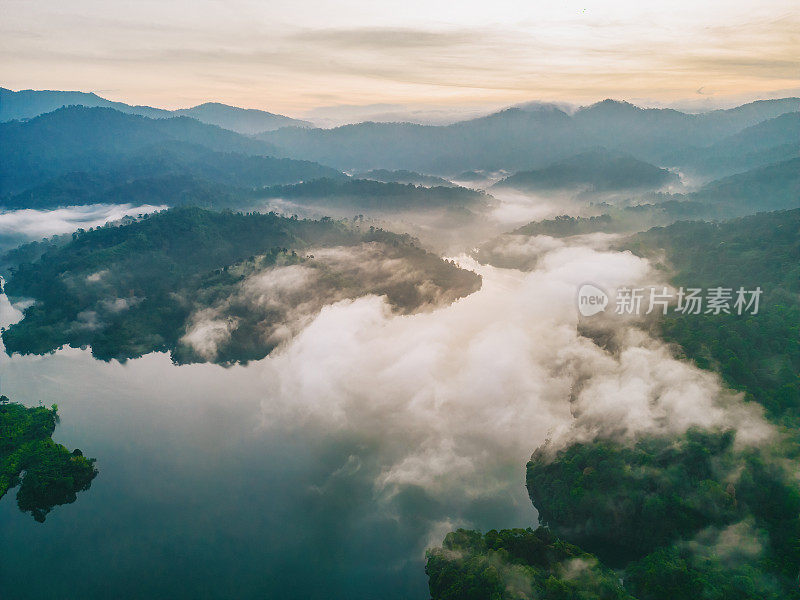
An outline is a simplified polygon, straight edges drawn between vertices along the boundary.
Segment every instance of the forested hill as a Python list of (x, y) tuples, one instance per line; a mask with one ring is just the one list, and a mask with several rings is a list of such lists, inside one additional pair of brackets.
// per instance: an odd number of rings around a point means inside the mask
[(758, 315), (744, 317), (736, 315), (668, 315), (663, 324), (664, 337), (681, 345), (689, 357), (705, 368), (719, 369), (729, 385), (746, 391), (776, 417), (783, 417), (793, 423), (800, 423), (800, 277), (800, 209), (759, 214), (721, 223), (695, 222), (679, 222), (664, 228), (656, 228), (635, 236), (627, 246), (642, 255), (654, 257), (665, 251), (667, 266), (675, 272), (672, 281), (676, 286), (708, 288), (718, 286), (728, 288), (763, 289)]
[(0, 498), (19, 485), (16, 496), (18, 509), (30, 513), (36, 521), (43, 522), (55, 506), (72, 503), (76, 500), (78, 492), (88, 490), (99, 471), (95, 468), (95, 459), (85, 458), (79, 448), (71, 451), (51, 439), (58, 421), (57, 405), (49, 409), (41, 406), (28, 408), (21, 404), (12, 402), (5, 396), (0, 396)]
[(492, 197), (480, 191), (457, 187), (424, 187), (411, 184), (391, 183), (362, 179), (337, 180), (325, 178), (293, 185), (272, 186), (260, 192), (263, 196), (296, 200), (321, 206), (329, 206), (348, 207), (387, 211), (449, 207), (484, 208)]
[(689, 199), (702, 202), (722, 215), (740, 215), (763, 211), (770, 211), (794, 208), (800, 206), (800, 157), (759, 167), (706, 184), (698, 191), (688, 195)]
[(99, 203), (126, 203), (176, 206), (190, 204), (206, 207), (246, 207), (255, 200), (257, 188), (323, 178), (335, 180), (348, 178), (342, 172), (312, 162), (228, 152), (215, 152), (200, 145), (170, 140), (146, 147), (118, 159), (108, 168), (67, 172), (0, 201), (7, 208), (42, 208)]
[(668, 164), (684, 164), (688, 173), (704, 173), (708, 176), (718, 177), (730, 174), (737, 173), (800, 156), (800, 111), (794, 110), (748, 127), (707, 147), (691, 148), (667, 158)]
[(536, 170), (521, 171), (498, 182), (493, 187), (501, 188), (505, 187), (528, 191), (539, 191), (565, 189), (584, 189), (588, 191), (599, 192), (652, 189), (657, 190), (670, 184), (679, 184), (679, 177), (667, 170), (645, 162), (628, 155), (603, 149), (598, 149), (581, 153)]
[(6, 208), (43, 208), (98, 203), (136, 203), (176, 205), (191, 204), (247, 208), (254, 189), (272, 185), (297, 183), (324, 177), (333, 180), (347, 178), (342, 172), (313, 162), (271, 157), (275, 150), (269, 144), (186, 117), (152, 119), (123, 113), (109, 108), (90, 108), (75, 106), (54, 111), (26, 122), (0, 123), (0, 205)]
[(180, 141), (200, 145), (216, 151), (263, 155), (274, 154), (274, 149), (270, 145), (215, 126), (207, 125), (190, 118), (152, 119), (135, 115), (129, 115), (107, 108), (66, 107), (25, 122), (14, 121), (0, 124), (0, 174), (1, 194), (17, 192), (50, 178), (69, 171), (84, 171), (113, 166), (116, 161), (154, 144), (170, 141)]
[(478, 532), (460, 529), (447, 535), (441, 547), (427, 551), (426, 572), (429, 578), (429, 588), (432, 600), (511, 600), (535, 598), (541, 600), (635, 600), (623, 587), (615, 573), (598, 562), (597, 558), (574, 545), (559, 539), (546, 527), (535, 529), (492, 530), (483, 535)]
[(391, 183), (410, 184), (429, 187), (440, 186), (451, 187), (456, 185), (449, 181), (440, 177), (428, 175), (406, 170), (399, 170), (375, 169), (369, 171), (358, 173), (353, 176), (359, 179), (364, 179)]
[[(719, 371), (728, 385), (745, 393), (748, 401), (761, 403), (781, 433), (758, 448), (736, 448), (733, 431), (691, 431), (673, 438), (642, 438), (631, 444), (605, 438), (552, 451), (547, 444), (534, 453), (526, 471), (529, 494), (543, 521), (549, 523), (555, 533), (598, 555), (605, 563), (625, 570), (625, 586), (637, 599), (670, 600), (677, 598), (740, 598), (750, 600), (800, 598), (796, 576), (800, 561), (800, 492), (795, 474), (800, 448), (797, 426), (800, 420), (800, 209), (759, 214), (722, 223), (680, 222), (635, 235), (624, 246), (656, 261), (663, 260), (676, 287), (707, 289), (713, 287), (763, 289), (757, 314), (667, 314), (659, 323), (665, 340), (672, 342), (701, 367)], [(753, 556), (734, 556), (723, 550), (720, 531), (736, 540), (760, 540)]]
[[(754, 215), (722, 223), (684, 221), (636, 234), (621, 245), (662, 265), (676, 287), (708, 289), (715, 286), (763, 290), (757, 314), (668, 314), (657, 323), (664, 338), (703, 368), (719, 371), (728, 385), (745, 393), (745, 401), (763, 404), (777, 434), (757, 446), (737, 445), (736, 430), (689, 430), (682, 434), (621, 439), (606, 435), (560, 447), (548, 441), (534, 452), (527, 466), (526, 480), (530, 499), (553, 536), (578, 545), (618, 572), (624, 590), (596, 592), (597, 577), (583, 579), (583, 589), (566, 588), (557, 571), (537, 591), (542, 598), (631, 597), (640, 600), (710, 599), (715, 600), (787, 600), (800, 598), (797, 581), (800, 559), (800, 489), (797, 478), (800, 447), (800, 209)], [(490, 532), (484, 538), (478, 534), (458, 532), (446, 538), (444, 548), (429, 554), (428, 569), (432, 598), (515, 598), (509, 589), (520, 582), (541, 582), (540, 557), (519, 557), (520, 535)], [(594, 222), (561, 220), (548, 227), (592, 226)]]
[(326, 304), (370, 294), (383, 295), (398, 312), (412, 312), (452, 301), (479, 289), (480, 277), (417, 247), (410, 237), (325, 219), (317, 221), (286, 218), (271, 214), (218, 212), (186, 207), (162, 212), (130, 224), (78, 231), (67, 244), (36, 244), (13, 253), (20, 260), (5, 286), (9, 296), (34, 298), (37, 302), (25, 311), (23, 320), (2, 333), (6, 349), (12, 353), (46, 353), (63, 346), (90, 346), (96, 358), (124, 360), (154, 351), (169, 351), (178, 362), (211, 361), (226, 363), (261, 358), (300, 329)]

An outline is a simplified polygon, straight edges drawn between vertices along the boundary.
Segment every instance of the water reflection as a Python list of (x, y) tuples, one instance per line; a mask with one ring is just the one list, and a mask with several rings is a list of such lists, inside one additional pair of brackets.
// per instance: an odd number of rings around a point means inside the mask
[[(360, 435), (291, 429), (261, 423), (265, 373), (260, 363), (227, 369), (213, 365), (173, 366), (166, 355), (153, 354), (126, 364), (95, 362), (86, 351), (68, 349), (46, 357), (2, 357), (0, 364), (3, 392), (28, 405), (57, 402), (62, 419), (54, 438), (69, 447), (79, 446), (96, 457), (102, 474), (76, 503), (53, 512), (39, 528), (6, 497), (0, 503), (0, 520), (4, 534), (0, 539), (0, 580), (20, 598), (62, 597), (67, 598), (215, 598), (273, 596), (315, 598), (421, 598), (427, 594), (421, 554), (438, 523), (443, 530), (458, 516), (450, 504), (429, 495), (422, 487), (409, 486), (392, 499), (377, 499), (373, 483), (383, 469), (370, 432)], [(534, 514), (528, 502), (459, 501), (471, 522), (482, 527), (530, 523)], [(522, 484), (521, 469), (514, 477)]]
[(29, 407), (13, 402), (3, 394), (0, 398), (0, 487), (0, 498), (10, 492), (16, 495), (16, 503), (20, 510), (30, 514), (38, 522), (43, 523), (54, 507), (75, 502), (78, 493), (89, 489), (92, 481), (96, 476), (95, 459), (85, 458), (79, 448), (71, 451), (62, 445), (52, 442), (52, 436), (58, 421), (57, 407)]

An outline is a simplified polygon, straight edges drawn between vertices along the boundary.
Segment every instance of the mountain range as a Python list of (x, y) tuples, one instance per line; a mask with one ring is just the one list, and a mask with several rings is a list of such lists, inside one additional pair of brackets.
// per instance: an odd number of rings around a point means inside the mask
[[(527, 105), (446, 126), (426, 126), (403, 123), (363, 123), (328, 130), (292, 127), (249, 135), (158, 109), (138, 107), (150, 117), (108, 107), (66, 106), (28, 119), (0, 122), (0, 205), (6, 208), (39, 208), (98, 203), (137, 203), (248, 208), (258, 199), (283, 197), (312, 206), (329, 206), (333, 200), (364, 209), (419, 206), (460, 207), (468, 197), (464, 190), (447, 192), (448, 181), (432, 174), (451, 175), (468, 169), (505, 175), (498, 187), (513, 187), (526, 191), (565, 189), (654, 193), (679, 183), (678, 176), (703, 184), (692, 194), (666, 196), (667, 201), (699, 201), (722, 213), (794, 207), (799, 203), (800, 98), (753, 102), (733, 109), (694, 114), (664, 109), (643, 109), (627, 103), (608, 100), (570, 113), (554, 105)], [(28, 111), (45, 110), (56, 100), (79, 101), (81, 93), (29, 92)], [(200, 112), (221, 115), (230, 108), (207, 103)], [(3, 95), (17, 100), (0, 109), (8, 117), (20, 97)], [(427, 192), (416, 186), (434, 186)], [(358, 173), (350, 179), (343, 171)]]
[(253, 134), (289, 126), (308, 127), (313, 125), (309, 122), (300, 120), (260, 110), (239, 108), (215, 102), (208, 102), (187, 109), (168, 110), (144, 106), (136, 106), (108, 100), (93, 93), (70, 91), (28, 90), (14, 91), (0, 87), (0, 122), (30, 119), (66, 106), (76, 106), (112, 108), (124, 113), (139, 115), (151, 118), (166, 118), (178, 116), (187, 116), (208, 124), (215, 125), (244, 134)]
[[(530, 170), (599, 146), (633, 155), (639, 159), (659, 165), (713, 172), (714, 177), (733, 174), (740, 164), (753, 165), (752, 145), (743, 140), (738, 146), (725, 141), (747, 128), (798, 110), (800, 98), (787, 98), (755, 102), (732, 109), (690, 114), (668, 109), (644, 109), (625, 102), (608, 100), (568, 113), (553, 105), (537, 105), (531, 108), (512, 108), (480, 118), (443, 126), (425, 126), (406, 123), (363, 123), (330, 129), (288, 128), (258, 134), (258, 138), (275, 146), (282, 156), (314, 160), (343, 170), (404, 169), (430, 174), (447, 176), (467, 170), (508, 171)], [(800, 140), (800, 127), (788, 117), (789, 127), (774, 145), (762, 149), (775, 161), (793, 158), (797, 147), (783, 138), (794, 133)], [(724, 143), (730, 155), (723, 164), (706, 166), (696, 161), (697, 155), (707, 148), (710, 155), (716, 143)], [(763, 143), (772, 144), (769, 137)]]
[[(114, 109), (71, 106), (29, 120), (0, 123), (0, 198), (5, 206), (9, 204), (8, 198), (33, 189), (31, 200), (44, 186), (50, 189), (62, 187), (57, 178), (76, 179), (76, 173), (90, 174), (84, 181), (112, 180), (124, 183), (138, 177), (162, 175), (176, 171), (220, 183), (245, 187), (293, 183), (321, 177), (345, 177), (338, 171), (312, 162), (267, 158), (277, 152), (269, 144), (213, 125), (208, 125), (188, 117), (150, 118), (122, 113)], [(82, 191), (91, 194), (91, 187)], [(10, 204), (20, 206), (18, 201)]]

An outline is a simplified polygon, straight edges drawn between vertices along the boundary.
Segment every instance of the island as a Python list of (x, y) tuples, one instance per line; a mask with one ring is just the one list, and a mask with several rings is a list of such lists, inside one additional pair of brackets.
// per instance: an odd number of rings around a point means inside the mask
[(98, 473), (94, 459), (86, 458), (79, 449), (71, 450), (51, 439), (59, 419), (57, 406), (46, 407), (29, 407), (13, 402), (7, 396), (0, 396), (0, 499), (10, 490), (19, 487), (16, 498), (19, 509), (30, 514), (38, 522), (43, 523), (53, 507), (75, 502), (78, 492), (88, 490)]

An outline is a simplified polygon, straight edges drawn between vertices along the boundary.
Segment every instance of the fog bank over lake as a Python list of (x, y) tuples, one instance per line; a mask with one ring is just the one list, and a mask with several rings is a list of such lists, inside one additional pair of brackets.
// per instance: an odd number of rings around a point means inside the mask
[[(570, 440), (612, 427), (622, 435), (669, 433), (724, 422), (757, 437), (765, 428), (757, 412), (747, 410), (721, 389), (715, 376), (673, 359), (664, 345), (629, 326), (619, 326), (620, 350), (611, 354), (577, 332), (576, 289), (589, 278), (606, 289), (658, 280), (645, 259), (603, 249), (603, 243), (575, 245), (550, 238), (515, 251), (538, 253), (538, 267), (531, 273), (481, 266), (462, 256), (458, 261), (485, 276), (482, 290), (447, 307), (411, 316), (392, 315), (383, 299), (373, 296), (327, 306), (299, 335), (262, 361), (226, 368), (208, 363), (176, 367), (165, 354), (151, 354), (124, 364), (96, 362), (87, 350), (63, 349), (52, 355), (0, 357), (1, 392), (28, 405), (58, 403), (62, 420), (54, 439), (98, 459), (99, 476), (74, 504), (56, 508), (41, 526), (16, 509), (12, 492), (0, 504), (4, 530), (0, 578), (34, 597), (78, 596), (88, 598), (165, 596), (179, 598), (273, 595), (313, 598), (422, 598), (426, 596), (423, 551), (455, 527), (497, 528), (535, 526), (536, 515), (524, 488), (524, 465), (531, 452), (547, 438)], [(2, 297), (4, 322), (20, 318)], [(35, 577), (44, 566), (51, 576)]]

